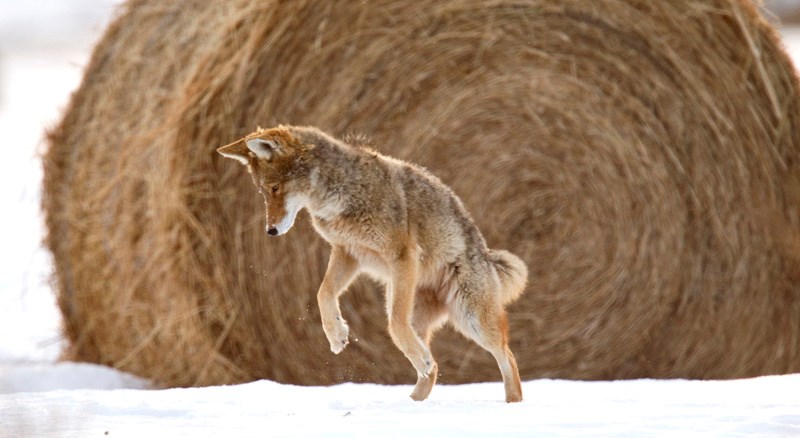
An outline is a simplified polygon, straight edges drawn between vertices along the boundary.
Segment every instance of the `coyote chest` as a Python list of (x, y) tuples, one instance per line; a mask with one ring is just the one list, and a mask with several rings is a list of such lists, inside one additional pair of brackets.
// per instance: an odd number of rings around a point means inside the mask
[(327, 242), (341, 247), (351, 256), (358, 261), (366, 273), (378, 280), (382, 280), (389, 275), (389, 264), (380, 248), (380, 244), (374, 237), (370, 239), (368, 230), (358, 228), (356, 224), (350, 224), (345, 220), (337, 220), (327, 221), (314, 217), (312, 222), (315, 229)]

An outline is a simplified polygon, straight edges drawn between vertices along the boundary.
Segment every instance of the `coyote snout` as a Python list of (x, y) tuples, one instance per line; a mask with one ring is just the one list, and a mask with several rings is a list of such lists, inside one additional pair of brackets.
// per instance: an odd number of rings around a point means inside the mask
[(491, 353), (497, 361), (504, 381), (506, 402), (522, 401), (521, 385), (516, 362), (508, 344), (508, 325), (504, 307), (524, 291), (528, 271), (522, 260), (507, 251), (490, 249), (457, 196), (437, 178), (422, 168), (385, 156), (366, 148), (349, 145), (311, 127), (280, 126), (269, 130), (260, 130), (217, 151), (246, 165), (266, 205), (267, 234), (282, 235), (292, 227), (299, 211), (304, 208), (309, 210), (314, 228), (332, 247), (327, 269), (317, 295), (323, 330), (334, 353), (340, 353), (348, 345), (349, 329), (340, 311), (338, 298), (359, 273), (366, 273), (386, 284), (386, 304), (391, 338), (417, 371), (418, 379), (411, 396), (415, 401), (427, 398), (437, 378), (438, 368), (429, 349), (433, 333), (447, 321), (463, 334)]
[(304, 206), (303, 202), (295, 197), (284, 197), (279, 188), (278, 191), (271, 194), (265, 194), (267, 224), (266, 228), (269, 235), (273, 236), (285, 234), (293, 225), (298, 213)]

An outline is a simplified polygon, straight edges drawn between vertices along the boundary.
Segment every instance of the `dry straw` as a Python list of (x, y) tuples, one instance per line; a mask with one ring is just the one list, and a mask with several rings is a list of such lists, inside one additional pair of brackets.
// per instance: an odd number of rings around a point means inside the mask
[[(666, 377), (725, 378), (800, 371), (800, 275), (796, 232), (800, 223), (800, 101), (796, 76), (774, 30), (761, 17), (751, 1), (528, 0), (214, 1), (129, 1), (101, 40), (61, 124), (50, 132), (50, 147), (45, 157), (44, 205), (49, 231), (47, 242), (55, 257), (57, 291), (69, 346), (64, 358), (107, 364), (171, 386), (220, 384), (263, 378), (306, 384), (327, 384), (344, 381), (413, 382), (413, 370), (388, 338), (381, 286), (360, 279), (341, 300), (353, 339), (341, 356), (331, 354), (320, 324), (315, 298), (329, 250), (302, 215), (289, 235), (270, 239), (264, 232), (263, 203), (240, 165), (217, 155), (215, 149), (261, 126), (283, 123), (315, 125), (339, 136), (354, 130), (368, 135), (380, 151), (425, 165), (461, 195), (492, 247), (509, 249), (527, 260), (531, 275), (527, 293), (511, 308), (512, 344), (523, 377), (600, 378)], [(491, 355), (446, 328), (433, 343), (444, 383), (500, 379)]]

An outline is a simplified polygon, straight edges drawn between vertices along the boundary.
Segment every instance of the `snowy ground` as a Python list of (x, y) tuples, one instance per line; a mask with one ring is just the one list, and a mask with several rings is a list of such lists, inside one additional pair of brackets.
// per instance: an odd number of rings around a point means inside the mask
[[(59, 317), (48, 281), (52, 262), (40, 243), (43, 233), (39, 205), (41, 172), (38, 158), (43, 130), (54, 123), (79, 79), (93, 41), (111, 15), (113, 0), (1, 0), (0, 5), (0, 130), (6, 143), (0, 166), (0, 205), (5, 206), (0, 237), (0, 437), (165, 436), (328, 436), (421, 435), (498, 436), (800, 436), (800, 374), (731, 381), (668, 381), (580, 382), (541, 380), (524, 382), (525, 402), (513, 405), (505, 405), (501, 383), (436, 387), (429, 400), (418, 404), (407, 399), (412, 387), (351, 384), (328, 387), (297, 387), (264, 381), (243, 385), (194, 389), (148, 390), (146, 381), (94, 364), (55, 363), (60, 348)], [(794, 59), (800, 59), (800, 28), (784, 31), (788, 48)]]
[(659, 436), (680, 437), (739, 436), (800, 436), (800, 407), (796, 389), (800, 387), (800, 375), (722, 382), (670, 381), (580, 382), (541, 380), (526, 382), (523, 389), (527, 396), (523, 403), (510, 405), (497, 401), (503, 390), (499, 383), (437, 387), (428, 401), (418, 403), (406, 398), (411, 387), (347, 384), (331, 387), (297, 387), (262, 381), (237, 386), (153, 391), (131, 390), (83, 390), (18, 393), (0, 397), (0, 417), (9, 420), (9, 436), (141, 437), (146, 436), (291, 436), (521, 436)]

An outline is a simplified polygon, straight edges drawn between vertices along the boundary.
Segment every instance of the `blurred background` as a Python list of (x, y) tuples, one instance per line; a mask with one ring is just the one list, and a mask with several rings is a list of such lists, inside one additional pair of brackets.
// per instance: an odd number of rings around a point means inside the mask
[(800, 1), (796, 0), (765, 0), (763, 3), (766, 10), (775, 15), (782, 23), (797, 23), (800, 18)]
[(93, 45), (113, 15), (114, 7), (121, 1), (101, 0), (5, 0), (0, 3), (0, 132), (3, 136), (5, 154), (0, 163), (0, 205), (2, 209), (2, 226), (0, 230), (0, 346), (0, 362), (49, 361), (56, 358), (60, 349), (59, 338), (60, 316), (55, 306), (53, 293), (49, 283), (51, 265), (48, 254), (41, 244), (44, 231), (39, 205), (42, 173), (39, 159), (44, 131), (56, 122), (68, 101), (70, 93), (78, 86)]
[[(40, 201), (41, 167), (40, 159), (45, 131), (56, 123), (69, 100), (70, 93), (78, 86), (93, 45), (114, 15), (115, 8), (122, 2), (118, 0), (5, 0), (0, 3), (0, 129), (4, 143), (4, 159), (0, 160), (0, 201), (2, 220), (0, 233), (0, 363), (41, 362), (56, 360), (60, 349), (60, 319), (49, 282), (51, 267), (48, 253), (41, 244), (44, 232), (39, 205)], [(763, 5), (766, 15), (780, 26), (786, 47), (796, 64), (800, 57), (800, 0), (764, 0)]]

